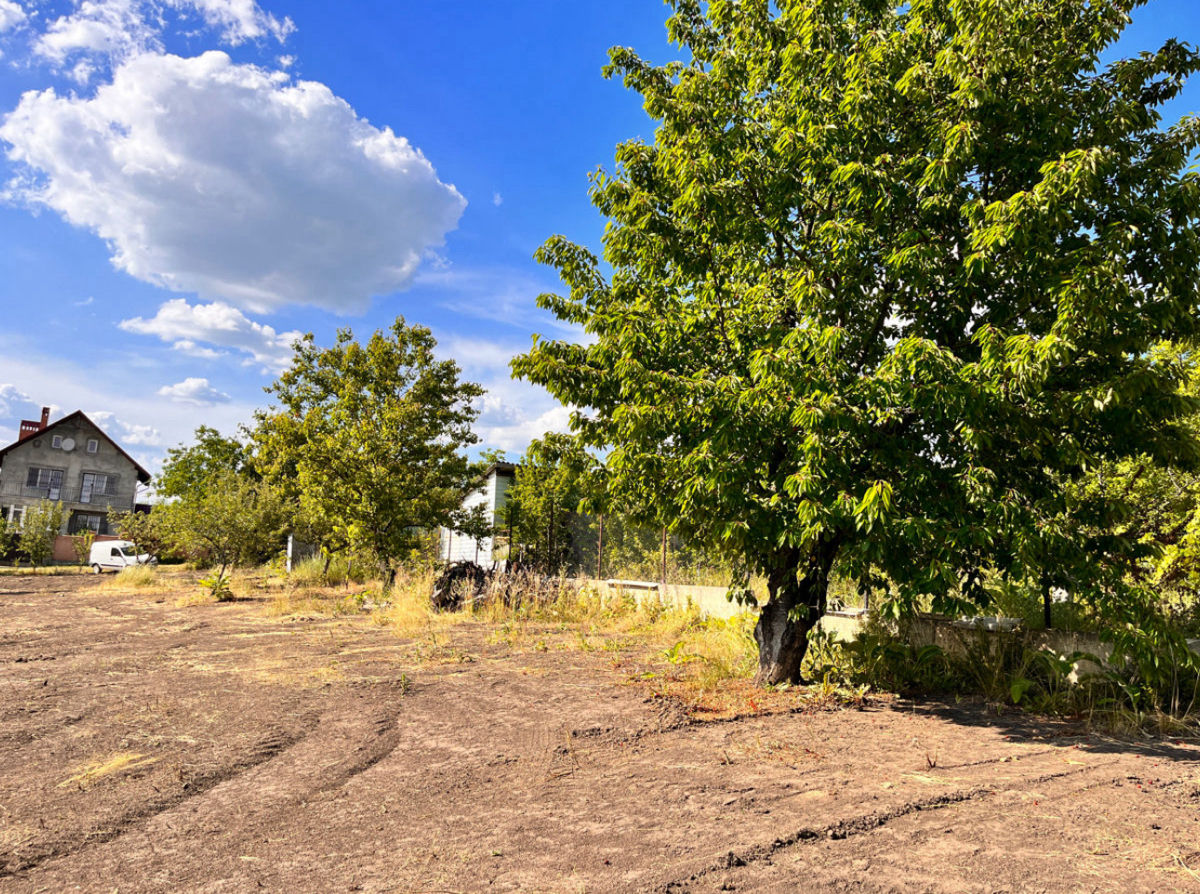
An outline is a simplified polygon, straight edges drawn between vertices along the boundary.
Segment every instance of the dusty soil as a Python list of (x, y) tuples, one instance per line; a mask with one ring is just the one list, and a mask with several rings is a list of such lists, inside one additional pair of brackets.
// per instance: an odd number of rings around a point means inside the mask
[(1122, 741), (1078, 734), (1068, 726), (994, 714), (977, 705), (881, 703), (863, 710), (825, 710), (701, 721), (633, 675), (625, 655), (505, 641), (484, 623), (460, 624), (432, 645), (403, 639), (366, 617), (275, 619), (257, 602), (178, 607), (174, 595), (97, 593), (88, 577), (0, 577), (0, 889), (4, 891), (749, 891), (1200, 891), (1200, 747), (1170, 740)]

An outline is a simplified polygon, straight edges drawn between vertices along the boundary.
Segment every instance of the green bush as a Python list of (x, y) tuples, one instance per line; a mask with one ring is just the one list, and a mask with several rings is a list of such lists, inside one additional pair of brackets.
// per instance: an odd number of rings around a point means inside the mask
[(219, 602), (233, 601), (235, 596), (231, 587), (229, 574), (222, 572), (218, 572), (198, 581), (201, 585), (208, 589), (211, 595)]
[(1159, 613), (1153, 599), (1143, 595), (1143, 603), (1122, 603), (1129, 620), (1104, 633), (1114, 650), (1103, 673), (1079, 673), (1087, 664), (1104, 665), (1098, 656), (1084, 652), (1061, 654), (1037, 646), (1034, 633), (988, 634), (981, 631), (957, 630), (961, 647), (947, 650), (933, 644), (913, 645), (903, 624), (886, 625), (874, 620), (854, 642), (842, 643), (818, 627), (810, 636), (810, 646), (805, 665), (805, 677), (848, 688), (863, 687), (910, 696), (978, 696), (997, 706), (1015, 706), (1038, 713), (1072, 717), (1107, 728), (1136, 729), (1148, 728), (1171, 729), (1194, 718), (1200, 677), (1200, 656), (1189, 650), (1186, 638)]

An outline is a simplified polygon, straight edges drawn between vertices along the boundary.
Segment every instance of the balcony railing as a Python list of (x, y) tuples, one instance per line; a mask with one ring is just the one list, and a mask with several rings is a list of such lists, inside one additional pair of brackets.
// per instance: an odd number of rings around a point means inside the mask
[(116, 510), (121, 511), (131, 511), (134, 507), (134, 495), (112, 495), (86, 491), (82, 488), (64, 486), (60, 488), (5, 485), (0, 487), (0, 499), (18, 497), (27, 500), (48, 500), (76, 506), (85, 506), (100, 511)]

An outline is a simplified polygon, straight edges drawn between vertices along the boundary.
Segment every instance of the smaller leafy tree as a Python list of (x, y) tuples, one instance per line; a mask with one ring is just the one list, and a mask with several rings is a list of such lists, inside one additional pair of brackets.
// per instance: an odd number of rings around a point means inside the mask
[(311, 334), (298, 342), (292, 366), (268, 389), (279, 405), (258, 414), (255, 435), (258, 461), (269, 481), (290, 481), (303, 515), (327, 523), (327, 532), (356, 551), (374, 556), (388, 590), (394, 581), (396, 563), (421, 545), (424, 532), (452, 526), (479, 470), (462, 451), (477, 440), (470, 427), (478, 414), (472, 402), (483, 393), (479, 386), (459, 380), (460, 370), (452, 360), (438, 361), (434, 355), (435, 341), (427, 328), (409, 325), (399, 316), (387, 331), (377, 331), (364, 343), (357, 342), (349, 329), (340, 330), (333, 347), (318, 348)]
[(304, 492), (298, 473), (298, 460), (305, 446), (305, 431), (301, 420), (293, 415), (263, 412), (259, 414), (255, 427), (249, 431), (253, 467), (277, 492), (290, 509), (289, 533), (300, 543), (317, 547), (324, 560), (322, 576), (327, 578), (333, 558), (347, 551), (350, 546), (348, 531), (335, 507)]
[(481, 546), (484, 540), (495, 537), (497, 530), (487, 506), (481, 503), (455, 513), (452, 518), (451, 529), (462, 535), (469, 537), (476, 543), (477, 548)]
[(548, 574), (556, 573), (571, 562), (576, 552), (572, 524), (585, 505), (587, 471), (595, 464), (572, 437), (557, 433), (550, 433), (533, 441), (517, 470), (515, 480), (508, 493), (505, 509), (505, 520), (513, 530), (513, 539), (523, 558)]
[(52, 558), (55, 541), (63, 526), (63, 507), (61, 503), (44, 500), (25, 510), (19, 541), (19, 549), (29, 560), (34, 567), (46, 565)]
[(290, 532), (296, 540), (303, 544), (316, 546), (324, 560), (322, 577), (328, 580), (329, 570), (335, 557), (347, 552), (350, 546), (347, 529), (331, 516), (326, 507), (315, 501), (300, 501), (297, 496), (286, 501), (291, 511)]
[(10, 523), (0, 515), (0, 560), (7, 560), (15, 557), (20, 535), (19, 526)]
[(168, 542), (178, 551), (196, 560), (207, 561), (218, 570), (204, 582), (218, 599), (230, 598), (227, 571), (238, 566), (262, 561), (281, 547), (286, 520), (285, 506), (274, 489), (264, 483), (250, 480), (233, 472), (222, 472), (211, 478), (203, 492), (156, 509), (155, 513), (162, 513)]
[(138, 553), (160, 556), (166, 548), (165, 533), (163, 529), (163, 519), (166, 511), (164, 507), (159, 507), (149, 512), (130, 511), (126, 512), (110, 512), (109, 517), (110, 528), (120, 537), (133, 543)]
[(77, 561), (80, 566), (86, 566), (90, 560), (91, 550), (96, 538), (96, 533), (89, 529), (87, 529), (76, 535), (73, 541), (73, 547)]

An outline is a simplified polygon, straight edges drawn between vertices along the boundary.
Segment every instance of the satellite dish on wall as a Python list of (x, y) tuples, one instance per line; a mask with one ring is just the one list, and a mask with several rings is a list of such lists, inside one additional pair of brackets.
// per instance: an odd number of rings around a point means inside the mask
[(66, 438), (62, 441), (61, 448), (62, 450), (68, 452), (74, 449), (76, 445), (74, 439), (70, 438)]

